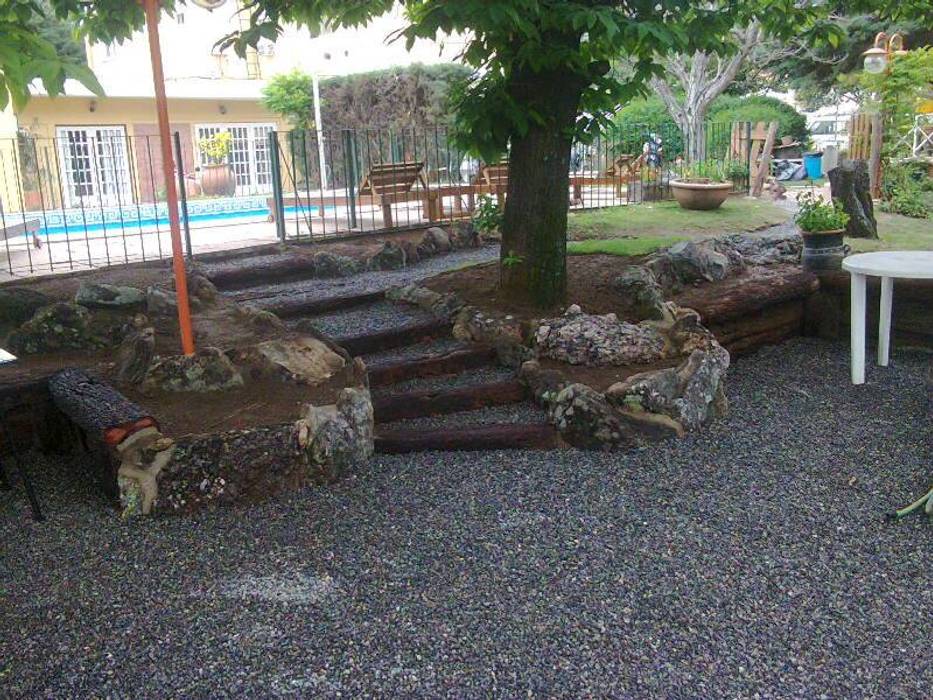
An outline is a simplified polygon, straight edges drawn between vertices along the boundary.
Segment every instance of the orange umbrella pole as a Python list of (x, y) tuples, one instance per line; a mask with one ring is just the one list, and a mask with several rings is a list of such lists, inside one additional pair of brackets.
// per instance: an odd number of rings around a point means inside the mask
[(145, 11), (155, 92), (163, 171), (171, 235), (173, 261), (179, 325), (183, 352), (187, 355), (193, 354), (195, 350), (191, 320), (185, 267), (178, 209), (178, 198), (176, 184), (166, 95), (158, 29), (159, 13), (158, 0), (142, 0)]

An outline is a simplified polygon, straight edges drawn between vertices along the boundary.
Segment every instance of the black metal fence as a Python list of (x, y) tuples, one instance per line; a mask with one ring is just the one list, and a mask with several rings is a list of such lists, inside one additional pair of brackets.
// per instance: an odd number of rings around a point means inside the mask
[[(174, 133), (173, 146), (186, 252), (189, 256), (215, 250), (279, 241), (305, 241), (365, 232), (409, 227), (469, 217), (482, 196), (503, 202), (508, 188), (508, 163), (481, 163), (456, 146), (445, 127), (275, 132), (269, 124), (202, 127)], [(171, 257), (171, 242), (158, 135), (130, 135), (118, 127), (60, 127), (54, 137), (21, 136), (0, 141), (0, 269), (7, 276), (40, 274)], [(645, 124), (612, 130), (589, 144), (573, 145), (568, 196), (572, 210), (616, 206), (670, 198), (669, 182), (690, 172), (684, 161), (685, 141), (680, 132)], [(703, 131), (707, 159), (734, 182), (735, 192), (747, 191), (750, 124), (707, 124)], [(209, 141), (225, 131), (226, 154), (209, 158)]]

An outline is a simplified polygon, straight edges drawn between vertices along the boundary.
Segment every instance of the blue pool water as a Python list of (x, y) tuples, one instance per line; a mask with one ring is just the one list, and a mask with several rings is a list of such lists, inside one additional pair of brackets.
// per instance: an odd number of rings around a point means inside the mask
[[(83, 235), (87, 233), (103, 233), (107, 235), (117, 235), (133, 233), (141, 233), (149, 229), (169, 230), (169, 218), (160, 212), (159, 216), (125, 218), (121, 221), (108, 216), (106, 221), (75, 220), (70, 216), (67, 224), (58, 217), (59, 221), (53, 223), (47, 220), (44, 226), (40, 224), (38, 234), (43, 238), (50, 236)], [(233, 211), (189, 212), (188, 221), (191, 226), (219, 224), (225, 222), (235, 224), (266, 220), (270, 213), (269, 209), (263, 206), (255, 208), (241, 209)], [(286, 217), (292, 221), (296, 217), (315, 216), (320, 214), (320, 207), (301, 207), (291, 206), (285, 208)], [(336, 211), (334, 206), (324, 206), (324, 215)]]

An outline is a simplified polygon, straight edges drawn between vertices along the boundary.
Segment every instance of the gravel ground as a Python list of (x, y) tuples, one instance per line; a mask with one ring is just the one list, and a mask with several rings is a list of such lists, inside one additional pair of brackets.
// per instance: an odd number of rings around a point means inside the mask
[(380, 301), (362, 306), (322, 315), (290, 319), (287, 324), (293, 328), (303, 323), (310, 323), (320, 332), (332, 338), (337, 338), (381, 331), (431, 320), (435, 317), (430, 313), (410, 304), (397, 304), (385, 301)]
[(459, 412), (445, 415), (424, 417), (397, 421), (381, 424), (377, 428), (383, 427), (388, 429), (429, 430), (444, 428), (456, 429), (457, 427), (520, 423), (542, 423), (547, 421), (547, 413), (530, 401), (520, 403), (488, 407), (478, 410)]
[(78, 481), (79, 465), (58, 459), (32, 465), (49, 521), (31, 523), (21, 488), (0, 496), (0, 697), (454, 697), (547, 695), (552, 697), (801, 698), (928, 697), (932, 681), (929, 628), (933, 607), (929, 570), (933, 527), (921, 516), (893, 525), (882, 516), (929, 487), (932, 429), (923, 407), (922, 374), (927, 358), (898, 349), (891, 369), (870, 369), (868, 385), (849, 385), (846, 345), (796, 341), (737, 362), (730, 375), (731, 414), (702, 433), (629, 453), (525, 452), (381, 456), (349, 479), (250, 508), (122, 524)]
[(447, 353), (468, 348), (469, 344), (451, 337), (449, 338), (439, 338), (407, 346), (386, 350), (361, 356), (365, 363), (370, 367), (402, 361), (411, 361), (425, 357)]
[(452, 269), (497, 259), (499, 254), (499, 245), (488, 245), (474, 249), (466, 249), (432, 257), (402, 269), (391, 271), (372, 271), (342, 278), (312, 279), (249, 287), (228, 293), (235, 300), (247, 301), (260, 308), (273, 307), (284, 298), (293, 299), (301, 298), (309, 301), (336, 296), (348, 296), (384, 290), (424, 279)]
[(496, 383), (516, 379), (516, 370), (498, 366), (486, 366), (472, 369), (456, 374), (417, 378), (378, 388), (376, 393), (396, 393), (427, 390), (449, 389), (489, 383)]

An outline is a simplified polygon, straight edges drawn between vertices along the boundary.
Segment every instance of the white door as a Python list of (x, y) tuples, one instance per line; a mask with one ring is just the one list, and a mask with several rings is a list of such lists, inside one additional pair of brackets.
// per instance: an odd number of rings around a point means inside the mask
[[(244, 124), (220, 124), (198, 125), (196, 130), (197, 142), (221, 132), (229, 132), (231, 136), (231, 149), (227, 160), (233, 169), (236, 185), (236, 194), (241, 195), (268, 193), (272, 190), (272, 184), (268, 145), (268, 134), (274, 130), (274, 125), (266, 123), (248, 123)], [(206, 160), (199, 150), (199, 162), (203, 164)]]
[(114, 206), (133, 203), (128, 156), (128, 143), (124, 126), (91, 126), (87, 127), (58, 127), (57, 132), (63, 183), (65, 187), (65, 202), (67, 206)]

